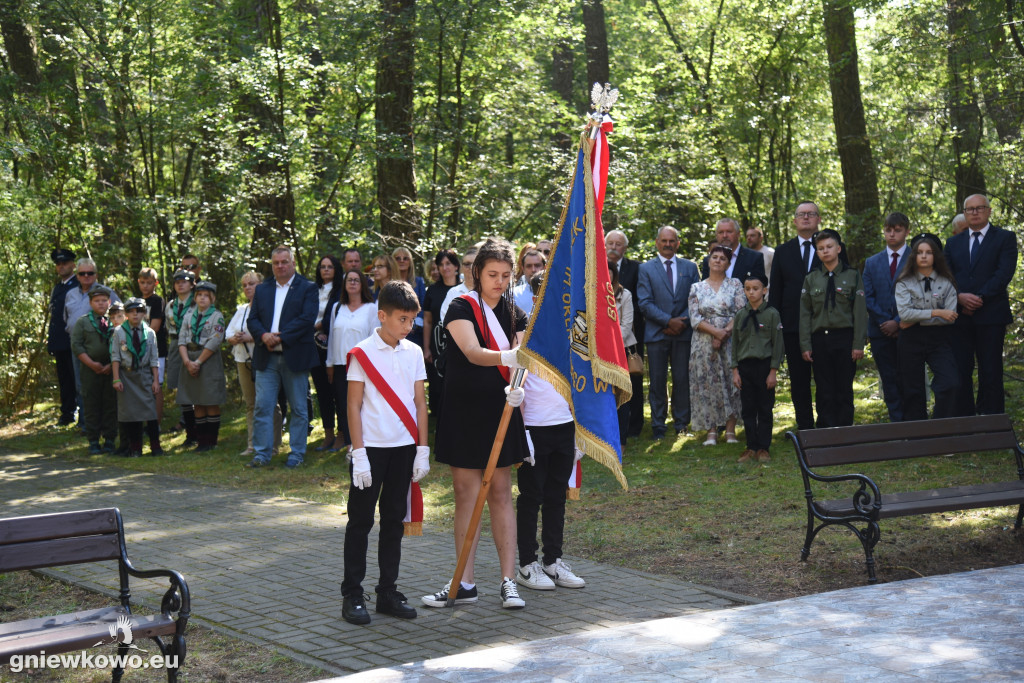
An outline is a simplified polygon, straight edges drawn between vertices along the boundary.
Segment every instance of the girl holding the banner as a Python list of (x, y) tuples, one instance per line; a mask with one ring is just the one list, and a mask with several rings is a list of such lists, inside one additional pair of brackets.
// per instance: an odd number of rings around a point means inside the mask
[[(435, 442), (436, 461), (450, 466), (454, 487), (456, 556), (460, 554), (475, 503), (482, 485), (483, 474), (506, 402), (517, 408), (525, 395), (521, 388), (508, 392), (509, 368), (520, 367), (516, 359), (518, 345), (526, 328), (527, 316), (511, 300), (510, 286), (515, 262), (515, 252), (507, 241), (491, 238), (482, 245), (473, 264), (474, 290), (452, 301), (443, 323), (454, 343), (447, 346), (443, 409), (438, 421)], [(523, 608), (526, 604), (519, 596), (515, 581), (516, 521), (511, 492), (511, 466), (524, 460), (528, 453), (521, 411), (514, 410), (487, 496), (493, 535), (501, 566), (502, 578), (500, 590), (503, 608)], [(480, 531), (478, 527), (468, 538), (473, 547), (454, 601), (458, 605), (477, 602), (477, 592), (474, 576), (474, 558)], [(441, 591), (421, 598), (424, 604), (433, 607), (445, 607), (452, 586), (446, 585)]]

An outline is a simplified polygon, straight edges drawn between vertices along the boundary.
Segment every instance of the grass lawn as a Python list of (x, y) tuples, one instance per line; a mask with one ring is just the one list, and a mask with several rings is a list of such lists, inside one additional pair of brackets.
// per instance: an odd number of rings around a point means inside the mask
[[(623, 468), (631, 488), (624, 492), (604, 467), (585, 461), (582, 500), (568, 503), (565, 553), (661, 574), (765, 599), (776, 599), (864, 584), (866, 577), (863, 553), (853, 534), (838, 526), (822, 532), (815, 541), (808, 563), (798, 562), (807, 518), (801, 479), (792, 446), (783, 436), (794, 420), (785, 382), (779, 387), (772, 463), (737, 464), (743, 444), (701, 447), (702, 435), (652, 443), (646, 433), (628, 444)], [(339, 505), (343, 504), (349, 480), (344, 455), (308, 452), (306, 466), (296, 471), (285, 470), (282, 457), (271, 467), (253, 471), (244, 468), (244, 416), (237, 402), (225, 407), (219, 449), (201, 455), (181, 451), (181, 434), (164, 438), (169, 457), (129, 459), (87, 455), (85, 442), (72, 430), (54, 428), (54, 406), (40, 405), (31, 413), (17, 415), (0, 426), (0, 448), (48, 454), (69, 461), (181, 476), (212, 484)], [(884, 521), (876, 555), (880, 582), (1024, 562), (1023, 537), (1012, 529), (1015, 509), (998, 508)], [(976, 483), (1016, 475), (1011, 456), (984, 454), (925, 460), (911, 460), (863, 468), (881, 483), (883, 491)], [(428, 525), (449, 529), (453, 507), (450, 477), (444, 467), (436, 467), (423, 482)], [(885, 410), (872, 363), (862, 362), (855, 386), (857, 423), (883, 422)], [(1024, 364), (1007, 362), (1007, 404), (1019, 433), (1024, 433), (1024, 381)], [(845, 497), (853, 488), (839, 489), (821, 496)], [(318, 424), (310, 446), (322, 438)]]

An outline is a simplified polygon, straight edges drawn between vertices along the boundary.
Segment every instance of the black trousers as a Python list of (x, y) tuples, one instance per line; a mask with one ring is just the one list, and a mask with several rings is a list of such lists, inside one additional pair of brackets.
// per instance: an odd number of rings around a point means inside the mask
[(857, 364), (851, 359), (853, 336), (853, 328), (823, 330), (812, 334), (813, 369), (816, 389), (817, 427), (822, 428), (852, 425), (854, 417), (853, 384)]
[[(310, 370), (310, 373), (316, 393), (317, 400), (323, 428), (327, 432), (335, 432), (335, 417), (338, 412), (335, 396), (331, 383), (327, 378), (325, 365), (326, 361), (326, 351), (317, 347), (317, 351), (320, 359), (320, 364)], [(308, 416), (312, 417), (311, 411)]]
[(403, 520), (407, 512), (407, 498), (412, 475), (412, 468), (416, 453), (416, 445), (410, 445), (391, 448), (366, 447), (371, 469), (372, 485), (362, 490), (350, 485), (347, 509), (349, 520), (346, 528), (344, 546), (344, 578), (340, 589), (344, 598), (363, 594), (362, 582), (365, 577), (369, 534), (374, 522), (374, 509), (379, 503), (380, 523), (378, 549), (379, 582), (374, 590), (379, 594), (396, 590), (401, 555), (401, 543), (404, 532)]
[(347, 405), (347, 365), (335, 365), (333, 374), (332, 391), (334, 396), (334, 400), (338, 413), (338, 422), (337, 435), (343, 438), (345, 444), (350, 444), (351, 440), (348, 426)]
[(887, 336), (871, 337), (870, 342), (871, 352), (879, 374), (883, 395), (891, 422), (898, 422), (908, 418), (904, 418), (904, 409), (901, 391), (901, 383), (898, 356), (899, 341), (902, 334), (902, 330), (899, 337), (893, 338)]
[(798, 332), (783, 332), (783, 338), (791, 389), (791, 395), (798, 429), (812, 429), (814, 425), (811, 386), (813, 364), (805, 361), (802, 357)]
[[(1005, 398), (1003, 380), (1003, 348), (1006, 331), (1006, 325), (977, 325), (966, 315), (961, 315), (953, 328), (952, 345), (959, 372), (959, 384), (956, 415), (963, 416), (978, 414), (997, 414), (1005, 412)], [(973, 378), (975, 366), (977, 360), (977, 397), (975, 400)]]
[(534, 445), (535, 465), (524, 462), (518, 471), (517, 479), (520, 493), (516, 505), (518, 550), (520, 566), (525, 566), (537, 560), (538, 543), (537, 539), (538, 517), (542, 515), (543, 564), (552, 564), (562, 556), (565, 510), (568, 483), (575, 461), (574, 422), (568, 422), (560, 425), (527, 427)]
[(74, 420), (77, 407), (77, 396), (72, 356), (72, 351), (69, 349), (52, 352), (55, 362), (55, 367), (60, 396), (61, 416), (64, 420)]
[[(632, 395), (629, 403), (628, 426), (625, 436), (639, 436), (642, 430), (644, 422), (644, 412), (645, 400), (643, 386), (644, 374), (638, 375), (631, 375), (631, 381)], [(638, 341), (636, 345), (636, 351), (643, 359), (644, 355), (644, 345), (642, 341)], [(622, 441), (626, 441), (623, 437)]]
[(766, 382), (771, 369), (771, 358), (763, 359), (746, 359), (738, 362), (737, 367), (741, 381), (740, 397), (741, 401), (741, 411), (747, 448), (754, 451), (762, 450), (769, 451), (773, 432), (773, 413), (775, 401), (775, 388), (768, 389)]
[(957, 395), (960, 379), (950, 340), (952, 331), (949, 326), (927, 326), (915, 325), (901, 331), (899, 339), (899, 361), (901, 388), (903, 399), (905, 420), (928, 420), (925, 385), (925, 364), (930, 368), (933, 376), (932, 389), (935, 399), (933, 418), (951, 417), (956, 415)]

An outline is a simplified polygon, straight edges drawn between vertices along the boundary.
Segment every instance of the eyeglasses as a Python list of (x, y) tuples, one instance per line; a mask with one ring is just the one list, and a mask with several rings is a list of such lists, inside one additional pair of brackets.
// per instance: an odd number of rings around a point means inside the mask
[(187, 265), (183, 264), (182, 265), (182, 269), (191, 271), (196, 270), (198, 266), (194, 264)]
[(97, 272), (93, 271), (84, 271), (76, 273), (78, 276), (87, 277), (95, 276)]
[(346, 278), (345, 282), (347, 283), (345, 284), (360, 284), (361, 280), (358, 278)]
[(409, 261), (409, 257), (403, 256), (394, 256), (395, 260), (400, 262)]
[(974, 213), (980, 213), (992, 208), (986, 205), (985, 206), (971, 207), (965, 207), (964, 210), (965, 214), (969, 213), (973, 214)]
[(819, 216), (819, 212), (798, 212), (794, 214), (796, 218), (813, 218)]
[(463, 261), (462, 264), (463, 267), (470, 268), (474, 265), (474, 261)]
[(378, 264), (373, 266), (374, 271), (375, 270), (382, 269), (388, 269), (388, 266), (385, 264)]

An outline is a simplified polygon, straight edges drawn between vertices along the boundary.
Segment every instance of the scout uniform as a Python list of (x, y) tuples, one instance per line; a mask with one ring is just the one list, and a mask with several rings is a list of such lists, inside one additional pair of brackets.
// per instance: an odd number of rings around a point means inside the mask
[[(196, 361), (204, 349), (210, 349), (214, 354), (203, 362), (198, 376), (193, 377), (182, 364), (179, 351), (179, 362), (182, 366), (179, 379), (177, 398), (177, 403), (204, 406), (219, 406), (226, 402), (226, 379), (220, 348), (225, 338), (225, 321), (221, 312), (212, 305), (203, 313), (194, 305), (182, 321), (177, 342), (177, 348), (186, 347), (189, 360)], [(209, 417), (202, 424), (196, 423), (196, 436), (200, 447), (216, 445), (220, 424), (219, 415), (215, 418)], [(216, 292), (216, 285), (204, 281), (197, 286), (196, 291), (206, 290)]]
[(773, 412), (775, 400), (775, 389), (767, 388), (767, 379), (772, 369), (778, 370), (785, 352), (782, 331), (781, 318), (778, 311), (763, 300), (760, 306), (756, 311), (749, 302), (735, 315), (733, 327), (731, 367), (738, 370), (741, 381), (740, 398), (747, 450), (753, 452), (762, 463), (768, 461), (773, 429)]
[[(90, 455), (102, 452), (113, 452), (117, 433), (116, 392), (113, 387), (110, 375), (98, 374), (82, 362), (80, 375), (83, 401), (83, 422), (90, 447)], [(71, 332), (72, 351), (76, 357), (84, 353), (90, 359), (102, 365), (108, 365), (110, 361), (109, 345), (111, 333), (107, 316), (97, 316), (91, 310), (76, 321)], [(90, 300), (97, 295), (111, 296), (113, 290), (95, 283), (88, 292)], [(101, 435), (105, 441), (101, 451), (99, 442)]]
[[(118, 398), (118, 420), (128, 438), (128, 457), (141, 456), (143, 423), (155, 424), (157, 416), (156, 399), (152, 389), (156, 376), (152, 370), (160, 366), (155, 332), (143, 322), (136, 328), (132, 328), (129, 321), (114, 329), (110, 347), (111, 362), (119, 362), (118, 377), (123, 387), (123, 392)], [(126, 310), (147, 308), (142, 298), (130, 298), (125, 305)], [(151, 452), (156, 455), (162, 452), (157, 431), (155, 444), (151, 433)]]
[(854, 412), (852, 387), (856, 366), (850, 355), (853, 350), (864, 350), (867, 325), (867, 312), (862, 277), (857, 270), (840, 262), (831, 273), (822, 265), (806, 275), (801, 296), (800, 331), (801, 352), (812, 351), (818, 418), (816, 426), (820, 428), (853, 425)]
[[(170, 390), (178, 388), (180, 376), (182, 372), (182, 362), (178, 350), (178, 336), (184, 320), (194, 306), (194, 289), (183, 303), (175, 293), (167, 307), (164, 327), (168, 334), (168, 352), (166, 360), (165, 373), (166, 386)], [(181, 404), (182, 419), (186, 432), (185, 448), (196, 443), (195, 424), (194, 412), (191, 404)], [(195, 283), (195, 275), (189, 271), (180, 269), (173, 274), (173, 281), (184, 280)]]

